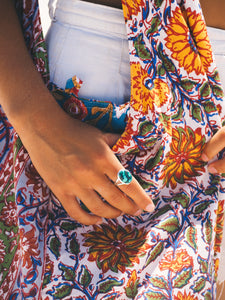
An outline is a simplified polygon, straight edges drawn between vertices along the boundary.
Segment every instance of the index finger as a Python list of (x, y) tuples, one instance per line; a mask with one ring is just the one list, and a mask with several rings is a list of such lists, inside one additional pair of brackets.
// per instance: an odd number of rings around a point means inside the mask
[(225, 127), (222, 127), (211, 139), (206, 145), (203, 151), (202, 156), (203, 161), (208, 161), (210, 160), (218, 154), (225, 146)]

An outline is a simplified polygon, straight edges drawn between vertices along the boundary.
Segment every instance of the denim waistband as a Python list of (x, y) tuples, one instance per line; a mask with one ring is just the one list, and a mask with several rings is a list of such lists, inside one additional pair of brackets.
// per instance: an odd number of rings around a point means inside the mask
[(127, 38), (125, 23), (122, 9), (115, 8), (113, 7), (86, 2), (78, 0), (57, 0), (56, 7), (54, 15), (53, 20), (60, 22), (66, 25), (87, 28), (95, 31), (104, 32), (110, 33), (114, 35), (119, 36), (122, 38)]

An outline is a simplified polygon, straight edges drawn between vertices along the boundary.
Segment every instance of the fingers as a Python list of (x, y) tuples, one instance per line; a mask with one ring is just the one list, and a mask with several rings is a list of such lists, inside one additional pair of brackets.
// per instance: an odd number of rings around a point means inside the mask
[(93, 190), (82, 190), (77, 194), (79, 199), (84, 203), (91, 212), (98, 216), (100, 216), (106, 218), (115, 218), (121, 215), (121, 210), (111, 206), (106, 202)]
[[(134, 208), (138, 208), (146, 211), (151, 212), (153, 211), (155, 207), (152, 201), (134, 177), (132, 175), (132, 180), (128, 185), (124, 184), (117, 187), (131, 199), (133, 200), (133, 206), (135, 202), (136, 207), (132, 207), (134, 213)], [(107, 176), (112, 179), (113, 183), (114, 182), (116, 181), (118, 172), (122, 169), (124, 169), (120, 162), (116, 159), (114, 162), (113, 167), (108, 171)], [(131, 208), (129, 208), (130, 202), (129, 202), (123, 198), (122, 197), (120, 202), (124, 201), (124, 204), (120, 203), (120, 207), (122, 211), (127, 213), (129, 212)], [(115, 206), (117, 207), (117, 198), (116, 196)], [(125, 205), (125, 207), (121, 208), (121, 205)], [(111, 205), (114, 205), (111, 203), (110, 201)], [(137, 214), (137, 210), (136, 213), (134, 214)]]
[(116, 186), (105, 176), (105, 180), (100, 181), (104, 183), (102, 185), (98, 187), (98, 191), (107, 201), (108, 202), (114, 207), (115, 207), (124, 213), (132, 215), (139, 215), (141, 212), (140, 207), (138, 207), (136, 203), (133, 201)]
[(211, 139), (206, 145), (203, 151), (202, 156), (203, 161), (208, 161), (210, 160), (220, 152), (225, 146), (225, 129), (223, 126)]
[(62, 204), (64, 208), (71, 217), (82, 224), (86, 225), (101, 224), (102, 222), (102, 218), (98, 216), (90, 214), (82, 209), (75, 196), (69, 195), (64, 195), (59, 198), (59, 199)]
[[(210, 161), (213, 158), (225, 147), (225, 129), (223, 126), (211, 139), (206, 145), (203, 151), (202, 156), (202, 160), (206, 162)], [(222, 160), (217, 160), (209, 164), (208, 169), (209, 172), (213, 174), (216, 174), (225, 172), (225, 159), (220, 159)]]
[(222, 160), (218, 160), (212, 163), (208, 166), (208, 170), (210, 173), (215, 174), (224, 173), (225, 171), (225, 159), (220, 159)]

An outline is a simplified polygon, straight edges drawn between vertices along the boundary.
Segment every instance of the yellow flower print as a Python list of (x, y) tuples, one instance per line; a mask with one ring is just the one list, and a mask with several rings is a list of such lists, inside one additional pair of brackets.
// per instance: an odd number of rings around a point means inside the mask
[[(187, 10), (187, 21), (190, 26), (190, 31), (188, 26), (180, 9), (177, 7), (171, 20), (167, 28), (166, 46), (170, 49), (172, 53), (172, 57), (179, 62), (179, 66), (185, 69), (189, 73), (194, 72), (198, 75), (204, 73), (208, 68), (212, 62), (212, 55), (211, 48), (206, 29), (205, 24), (203, 20), (201, 15), (196, 13), (195, 11)], [(192, 37), (190, 32), (192, 32)]]
[(94, 230), (83, 234), (85, 239), (84, 246), (89, 247), (88, 251), (89, 255), (88, 260), (91, 261), (95, 261), (99, 269), (101, 269), (104, 273), (111, 269), (114, 272), (119, 272), (117, 271), (125, 272), (127, 266), (132, 266), (136, 263), (139, 263), (139, 256), (144, 255), (150, 247), (146, 242), (146, 237), (147, 233), (144, 228), (139, 229), (133, 228), (129, 225), (122, 227), (111, 222), (99, 226), (94, 225)]
[(177, 183), (183, 183), (189, 180), (193, 180), (193, 177), (198, 176), (204, 171), (204, 163), (201, 159), (201, 152), (204, 144), (205, 138), (201, 134), (200, 127), (194, 131), (189, 127), (184, 128), (172, 129), (172, 138), (171, 149), (163, 162), (164, 167), (163, 172), (161, 178), (168, 187), (170, 184), (173, 189), (177, 187)]
[(136, 111), (142, 110), (144, 114), (147, 114), (149, 111), (154, 109), (154, 103), (158, 107), (162, 106), (167, 102), (170, 91), (168, 86), (162, 79), (158, 78), (154, 79), (151, 89), (147, 87), (147, 82), (149, 79), (149, 74), (137, 63), (132, 63), (131, 66), (131, 80), (132, 80), (131, 105)]
[(124, 15), (125, 20), (126, 20), (130, 19), (132, 15), (137, 15), (140, 11), (142, 6), (144, 5), (145, 1), (143, 0), (122, 0), (123, 9)]

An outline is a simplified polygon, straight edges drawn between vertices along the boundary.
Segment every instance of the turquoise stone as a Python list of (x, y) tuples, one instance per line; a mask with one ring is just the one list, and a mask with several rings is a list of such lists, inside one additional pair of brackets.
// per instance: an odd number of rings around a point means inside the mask
[(120, 170), (118, 174), (118, 176), (119, 180), (125, 184), (127, 184), (131, 183), (132, 179), (132, 174), (127, 170)]

